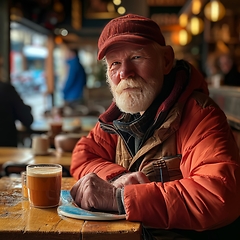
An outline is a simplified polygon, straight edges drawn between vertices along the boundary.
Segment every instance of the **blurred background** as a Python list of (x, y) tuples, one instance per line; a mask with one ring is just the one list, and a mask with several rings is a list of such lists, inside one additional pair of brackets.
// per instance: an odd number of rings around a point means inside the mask
[[(134, 13), (150, 17), (158, 23), (166, 39), (167, 44), (172, 45), (177, 59), (186, 59), (202, 72), (208, 83), (213, 97), (218, 100), (222, 97), (218, 102), (227, 114), (234, 128), (240, 129), (239, 88), (219, 88), (223, 84), (216, 76), (219, 71), (217, 60), (221, 54), (230, 54), (238, 69), (240, 68), (240, 4), (234, 0), (211, 1), (202, 0), (78, 0), (0, 0), (0, 27), (1, 31), (0, 46), (0, 54), (3, 67), (2, 74), (2, 79), (10, 82), (14, 85), (26, 104), (31, 106), (35, 120), (42, 118), (54, 107), (63, 107), (62, 89), (68, 70), (65, 63), (65, 56), (66, 48), (77, 49), (80, 61), (86, 72), (87, 80), (81, 105), (86, 107), (86, 113), (96, 110), (96, 116), (106, 109), (111, 101), (111, 96), (105, 82), (105, 72), (101, 62), (97, 62), (97, 40), (102, 29), (108, 21), (115, 17), (130, 13)], [(229, 97), (234, 91), (234, 104)], [(228, 100), (222, 99), (226, 95)], [(84, 115), (84, 108), (80, 112)], [(98, 106), (97, 111), (93, 106)]]

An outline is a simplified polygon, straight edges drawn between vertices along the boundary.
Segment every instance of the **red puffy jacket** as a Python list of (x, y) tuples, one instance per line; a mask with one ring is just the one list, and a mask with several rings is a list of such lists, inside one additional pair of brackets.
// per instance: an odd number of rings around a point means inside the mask
[[(128, 221), (141, 221), (145, 226), (156, 228), (169, 229), (173, 228), (198, 230), (199, 231), (218, 228), (229, 224), (240, 216), (240, 162), (239, 151), (224, 113), (208, 96), (208, 91), (206, 83), (202, 77), (192, 66), (190, 80), (186, 88), (167, 116), (165, 121), (146, 142), (134, 157), (130, 155), (123, 140), (116, 134), (111, 134), (101, 128), (98, 122), (87, 137), (82, 137), (73, 151), (71, 169), (71, 173), (77, 180), (88, 173), (93, 172), (105, 180), (109, 180), (121, 173), (129, 170), (127, 166), (144, 155), (147, 162), (159, 157), (156, 149), (161, 148), (161, 144), (174, 133), (176, 137), (176, 153), (183, 155), (179, 166), (182, 174), (182, 179), (166, 182), (153, 182), (145, 184), (130, 185), (124, 186), (124, 204)], [(112, 114), (116, 111), (114, 105), (110, 107)], [(112, 128), (111, 123), (105, 123), (107, 127)], [(100, 118), (101, 122), (105, 118), (104, 114)], [(108, 110), (105, 114), (111, 115)]]

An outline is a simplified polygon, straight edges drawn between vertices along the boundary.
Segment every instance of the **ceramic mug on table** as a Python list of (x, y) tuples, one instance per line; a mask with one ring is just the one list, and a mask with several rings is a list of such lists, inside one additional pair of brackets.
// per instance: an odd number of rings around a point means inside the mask
[(62, 177), (62, 166), (58, 164), (31, 164), (26, 167), (27, 180), (28, 196), (31, 206), (42, 208), (47, 208), (54, 207), (58, 205), (60, 200), (61, 185)]
[(45, 155), (49, 153), (48, 151), (50, 146), (50, 144), (49, 139), (47, 135), (41, 134), (43, 135), (34, 135), (32, 139), (32, 151), (34, 155)]

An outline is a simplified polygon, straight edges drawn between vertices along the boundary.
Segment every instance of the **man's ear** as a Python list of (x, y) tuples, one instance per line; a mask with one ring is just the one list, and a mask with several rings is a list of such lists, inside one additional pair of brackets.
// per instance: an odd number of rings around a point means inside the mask
[(173, 66), (174, 62), (174, 57), (175, 59), (174, 52), (171, 46), (165, 46), (164, 49), (165, 47), (164, 52), (164, 75), (168, 74), (171, 70)]

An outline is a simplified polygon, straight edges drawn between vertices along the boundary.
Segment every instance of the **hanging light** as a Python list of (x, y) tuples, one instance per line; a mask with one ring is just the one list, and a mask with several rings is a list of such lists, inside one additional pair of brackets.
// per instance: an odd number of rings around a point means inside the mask
[(190, 33), (184, 29), (183, 29), (179, 31), (179, 44), (183, 46), (189, 44), (192, 38), (192, 37)]
[(222, 19), (225, 15), (226, 10), (225, 9), (224, 5), (220, 2), (216, 0), (212, 0), (206, 5), (204, 9), (204, 13), (207, 19), (209, 19), (211, 21), (216, 22)]
[(175, 44), (184, 46), (188, 44), (188, 42), (189, 44), (192, 38), (191, 34), (186, 30), (185, 29), (181, 29), (181, 30), (177, 32), (173, 32), (171, 35), (171, 41)]
[(120, 5), (121, 5), (121, 0), (113, 0), (113, 4), (117, 6)]
[(179, 18), (179, 25), (184, 28), (185, 27), (187, 26), (188, 22), (188, 15), (184, 13), (182, 13)]
[(121, 6), (117, 9), (117, 12), (121, 15), (125, 14), (126, 10), (125, 7)]
[(190, 26), (189, 24), (190, 32), (193, 34), (191, 35), (196, 35), (200, 34), (203, 30), (204, 26), (203, 20), (202, 19), (195, 16), (191, 18), (190, 21)]
[(195, 15), (199, 14), (201, 10), (201, 7), (202, 5), (200, 0), (193, 0), (192, 3), (192, 13)]

